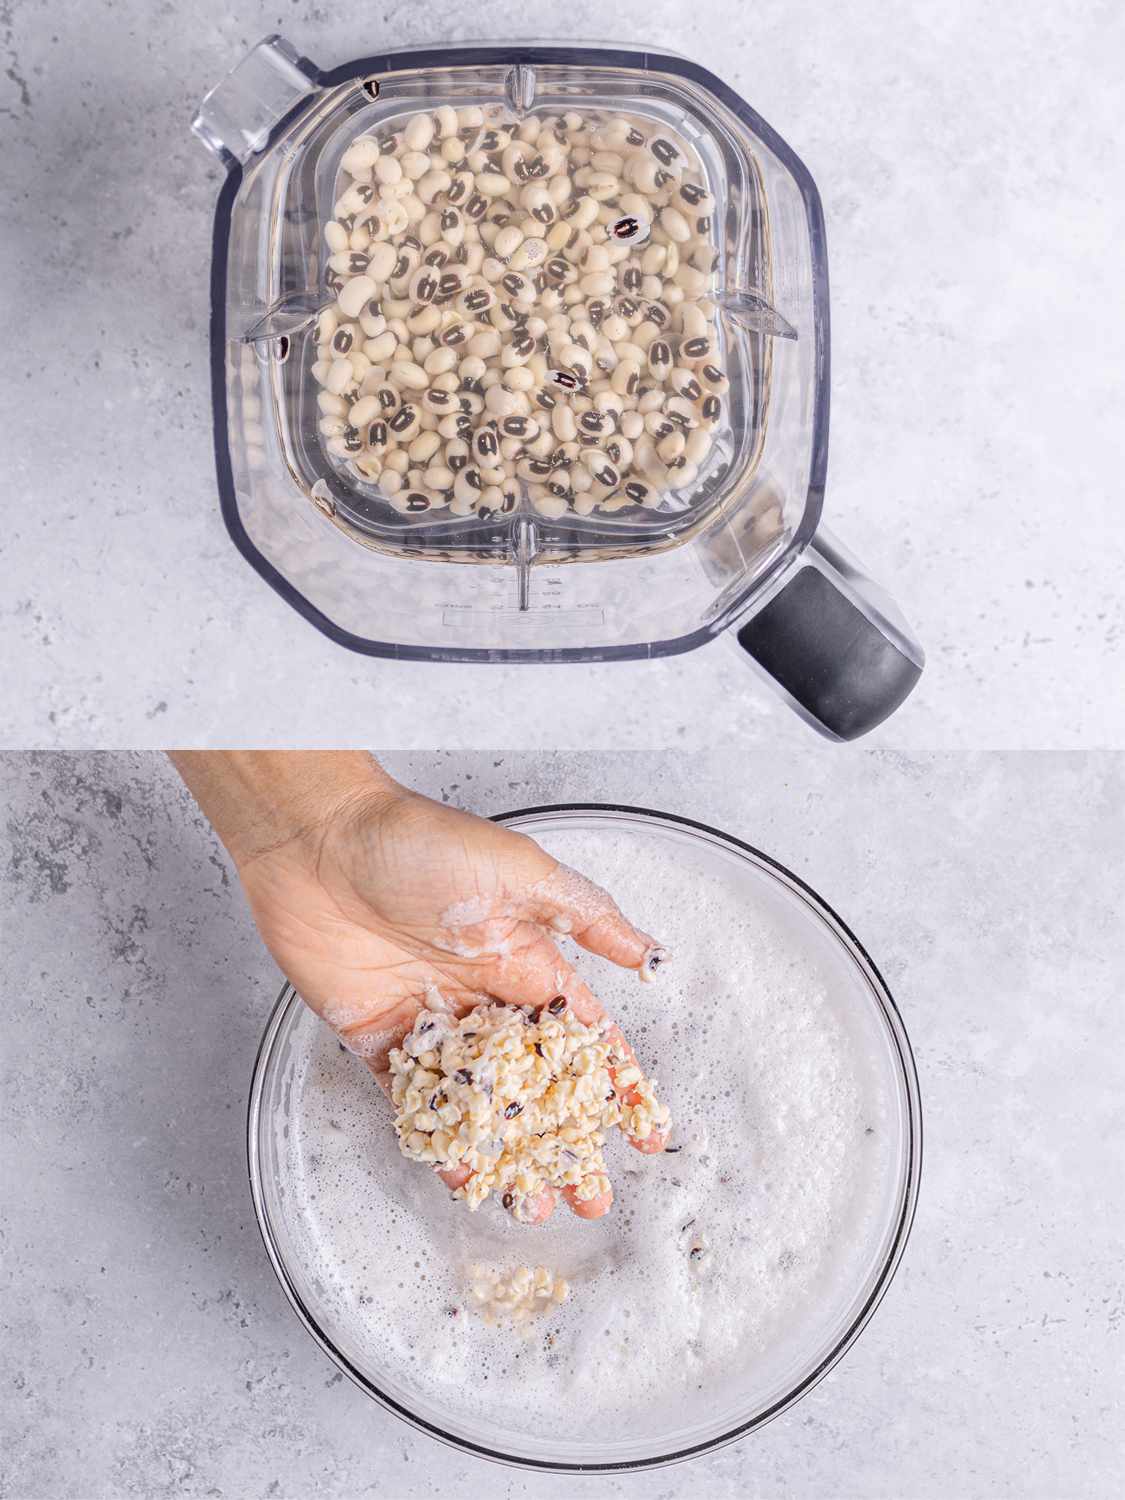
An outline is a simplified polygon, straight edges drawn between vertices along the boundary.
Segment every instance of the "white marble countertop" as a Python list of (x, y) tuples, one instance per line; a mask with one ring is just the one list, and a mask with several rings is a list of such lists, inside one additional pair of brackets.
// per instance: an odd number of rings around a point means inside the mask
[(362, 13), (318, 5), (199, 0), (187, 10), (126, 0), (9, 0), (0, 7), (0, 196), (11, 205), (0, 231), (0, 276), (25, 302), (0, 373), (10, 500), (0, 544), (0, 630), (7, 688), (0, 742), (9, 745), (276, 743), (634, 748), (803, 741), (807, 733), (721, 643), (667, 662), (540, 669), (397, 664), (356, 657), (322, 639), (248, 569), (226, 538), (215, 497), (207, 359), (208, 271), (212, 214), (222, 175), (187, 129), (200, 98), (260, 35), (277, 29), (323, 65), (384, 46), (519, 35), (613, 37), (680, 50), (724, 77), (790, 141), (814, 173), (825, 201), (832, 287), (833, 405), (827, 520), (903, 602), (929, 654), (928, 672), (909, 707), (878, 733), (893, 748), (1070, 747), (1125, 742), (1125, 701), (1105, 688), (1122, 671), (1125, 441), (1119, 373), (1125, 318), (1119, 247), (1125, 241), (1124, 154), (1117, 99), (1125, 14), (1109, 5), (876, 3), (808, 0), (576, 3), (529, 11), (512, 0), (410, 4)]
[(747, 1495), (793, 1500), (948, 1500), (953, 1497), (1107, 1500), (1122, 1493), (1123, 1109), (1120, 912), (1125, 901), (1125, 757), (1109, 753), (907, 755), (872, 746), (847, 756), (779, 758), (764, 750), (678, 760), (665, 754), (399, 756), (391, 768), (426, 791), (489, 812), (567, 799), (635, 802), (716, 823), (773, 854), (818, 889), (857, 933), (886, 977), (914, 1043), (923, 1094), (926, 1137), (921, 1206), (900, 1273), (859, 1343), (809, 1396), (757, 1435), (693, 1464), (639, 1476), (564, 1481), (487, 1466), (412, 1431), (344, 1380), (299, 1326), (273, 1276), (255, 1226), (245, 1172), (244, 1109), (253, 1054), (279, 985), (215, 839), (159, 754), (0, 756), (7, 836), (0, 850), (3, 1189), (5, 1383), (0, 1411), (0, 1492), (16, 1500), (171, 1496), (422, 1499), (451, 1495), (737, 1500)]

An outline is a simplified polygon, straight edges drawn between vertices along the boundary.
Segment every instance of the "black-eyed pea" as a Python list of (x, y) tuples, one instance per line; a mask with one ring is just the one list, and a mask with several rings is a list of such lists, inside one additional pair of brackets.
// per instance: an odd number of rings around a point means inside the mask
[(467, 346), (470, 353), (487, 360), (493, 358), (500, 353), (502, 342), (500, 333), (494, 328), (483, 328), (469, 339)]
[(690, 399), (681, 395), (675, 395), (666, 400), (664, 409), (668, 419), (683, 431), (688, 431), (695, 428), (699, 425), (699, 418), (697, 410)]
[(356, 320), (363, 308), (377, 292), (376, 283), (366, 274), (356, 276), (345, 282), (338, 295), (337, 300), (340, 315), (349, 320)]
[(503, 463), (499, 461), (490, 465), (480, 466), (480, 475), (483, 487), (492, 486), (499, 486), (506, 476), (506, 469)]
[(501, 173), (487, 169), (477, 172), (475, 179), (475, 190), (488, 199), (497, 199), (506, 195), (512, 191), (512, 185), (508, 178)]
[[(641, 347), (646, 353), (648, 371), (654, 379), (662, 381), (673, 367), (671, 347), (667, 340), (658, 337), (653, 339), (646, 345)], [(634, 334), (634, 340), (639, 346), (640, 342)]]
[(524, 455), (529, 457), (544, 458), (552, 452), (555, 440), (553, 432), (548, 428), (542, 428), (536, 437), (528, 440), (522, 444)]
[(352, 404), (348, 416), (349, 423), (357, 429), (361, 429), (379, 415), (381, 408), (377, 397), (373, 395), (365, 395)]
[(541, 496), (534, 494), (529, 490), (535, 510), (540, 514), (549, 519), (557, 519), (566, 513), (569, 507), (567, 500), (553, 495), (548, 491), (544, 491)]
[(474, 432), (471, 445), (474, 460), (478, 466), (492, 466), (499, 455), (499, 438), (496, 429), (491, 426), (484, 426), (479, 428)]
[(345, 418), (337, 416), (323, 416), (318, 422), (318, 432), (326, 438), (340, 436), (349, 424)]
[(388, 330), (365, 341), (363, 347), (363, 352), (372, 364), (380, 364), (390, 360), (399, 346), (396, 336)]
[(464, 206), (473, 192), (473, 174), (465, 169), (453, 174), (451, 183), (445, 194), (446, 202), (453, 208)]
[(638, 410), (627, 410), (622, 415), (620, 421), (620, 428), (623, 436), (634, 443), (644, 431), (644, 416)]
[(359, 325), (366, 338), (374, 338), (387, 331), (388, 325), (386, 317), (382, 312), (381, 305), (376, 299), (372, 299), (361, 312), (359, 318)]
[(545, 485), (552, 471), (552, 465), (548, 459), (524, 457), (516, 464), (516, 475), (530, 484), (538, 484)]
[(470, 463), (456, 472), (454, 483), (454, 499), (463, 502), (475, 502), (483, 487), (479, 468)]
[(345, 357), (337, 357), (332, 360), (324, 380), (326, 391), (335, 395), (340, 396), (354, 384), (354, 373), (349, 359)]
[(676, 425), (669, 418), (663, 409), (663, 400), (660, 404), (645, 413), (645, 432), (658, 442), (676, 430)]
[(436, 386), (431, 386), (423, 395), (421, 399), (421, 405), (424, 410), (440, 418), (457, 411), (459, 407), (459, 397), (454, 393)]
[(660, 226), (668, 235), (671, 240), (680, 244), (685, 244), (692, 239), (692, 228), (688, 221), (678, 209), (670, 205), (662, 209), (659, 219)]
[(700, 366), (697, 373), (702, 384), (711, 392), (717, 395), (725, 393), (729, 388), (729, 380), (724, 371), (713, 363), (708, 362)]
[(534, 418), (524, 414), (516, 414), (505, 416), (500, 419), (499, 426), (501, 433), (506, 437), (529, 442), (534, 440), (539, 432), (539, 424)]
[(424, 263), (412, 276), (409, 285), (409, 296), (414, 303), (432, 303), (439, 293), (440, 277), (436, 269)]
[(682, 457), (686, 446), (686, 437), (680, 429), (674, 429), (659, 438), (656, 445), (656, 453), (661, 462), (669, 466)]
[(398, 493), (404, 489), (404, 481), (402, 476), (393, 469), (385, 465), (379, 479), (379, 485), (382, 492), (389, 498), (393, 499)]
[(679, 347), (680, 360), (691, 365), (710, 363), (714, 353), (714, 339), (708, 335), (700, 335), (682, 340)]
[(712, 434), (705, 429), (699, 428), (688, 434), (684, 457), (690, 465), (696, 466), (697, 470), (705, 463), (711, 451), (713, 444)]
[(699, 400), (702, 394), (702, 388), (695, 372), (684, 366), (676, 366), (671, 370), (666, 384), (679, 396), (690, 402), (695, 402)]
[(697, 466), (687, 461), (686, 455), (681, 455), (674, 462), (670, 470), (670, 483), (677, 489), (681, 490), (689, 487), (697, 481), (699, 471)]
[(400, 407), (390, 418), (387, 424), (389, 431), (400, 442), (406, 440), (417, 431), (419, 424), (419, 414), (417, 408), (411, 404), (407, 404)]
[(603, 449), (595, 447), (583, 451), (580, 460), (594, 482), (603, 486), (607, 491), (616, 488), (621, 477), (617, 468)]
[(452, 489), (455, 477), (453, 471), (440, 461), (436, 461), (424, 470), (423, 477), (424, 488), (431, 492), (441, 494)]
[(455, 437), (445, 442), (443, 453), (446, 467), (455, 475), (461, 471), (469, 462), (471, 457), (471, 450), (468, 442), (460, 437)]
[(700, 407), (700, 426), (710, 432), (721, 422), (722, 410), (721, 398), (716, 394), (710, 393), (703, 398)]
[(437, 197), (448, 189), (452, 182), (452, 175), (443, 168), (432, 168), (419, 179), (415, 190), (419, 198), (427, 205), (432, 203)]
[(349, 247), (349, 231), (335, 219), (325, 224), (324, 235), (326, 244), (333, 255), (346, 251)]
[(634, 454), (633, 446), (631, 441), (618, 433), (609, 437), (604, 445), (605, 451), (611, 461), (622, 475), (627, 474), (632, 463)]

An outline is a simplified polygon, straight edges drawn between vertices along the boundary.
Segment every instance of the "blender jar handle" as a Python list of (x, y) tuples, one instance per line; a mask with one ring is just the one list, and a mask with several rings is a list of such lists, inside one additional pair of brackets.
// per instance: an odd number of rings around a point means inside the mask
[(228, 165), (241, 164), (265, 146), (273, 128), (315, 85), (316, 69), (279, 35), (271, 34), (255, 45), (231, 71), (204, 98), (192, 123), (192, 130), (208, 148)]
[(827, 737), (839, 741), (855, 740), (878, 725), (900, 706), (918, 682), (924, 663), (924, 652), (890, 597), (881, 590), (837, 541), (819, 529), (791, 576), (737, 632), (737, 642), (807, 722)]

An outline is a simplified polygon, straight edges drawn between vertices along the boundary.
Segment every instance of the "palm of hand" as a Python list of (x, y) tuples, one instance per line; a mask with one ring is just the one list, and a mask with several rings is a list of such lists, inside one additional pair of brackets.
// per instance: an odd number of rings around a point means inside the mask
[[(590, 1023), (605, 1013), (548, 933), (568, 932), (583, 945), (625, 966), (640, 968), (655, 950), (651, 939), (631, 926), (604, 892), (554, 860), (531, 839), (487, 821), (411, 795), (389, 805), (347, 804), (316, 830), (256, 857), (243, 869), (243, 881), (262, 936), (294, 987), (387, 1087), (387, 1054), (410, 1028), (421, 1007), (436, 996), (459, 1014), (487, 999), (539, 1006), (562, 993), (580, 1018)], [(588, 1217), (607, 1210), (609, 1203), (595, 1200), (584, 1206)], [(664, 1140), (653, 1136), (640, 1149), (660, 1150)], [(553, 1196), (542, 1204), (542, 1218), (553, 1208)], [(464, 1177), (442, 1174), (452, 1186)]]

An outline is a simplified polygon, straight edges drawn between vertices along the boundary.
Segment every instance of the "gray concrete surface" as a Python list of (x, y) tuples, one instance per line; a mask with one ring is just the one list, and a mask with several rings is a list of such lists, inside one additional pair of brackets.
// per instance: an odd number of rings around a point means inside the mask
[(558, 799), (629, 800), (716, 822), (777, 856), (821, 891), (865, 942), (895, 993), (919, 1060), (927, 1127), (922, 1203), (901, 1273), (859, 1344), (809, 1397), (754, 1438), (691, 1465), (640, 1477), (563, 1481), (491, 1468), (412, 1432), (345, 1382), (299, 1327), (274, 1279), (255, 1229), (245, 1176), (243, 1111), (252, 1059), (280, 979), (258, 941), (225, 856), (163, 759), (155, 754), (0, 756), (5, 848), (0, 849), (0, 1001), (4, 1376), (0, 1429), (0, 1494), (15, 1500), (133, 1496), (354, 1497), (414, 1500), (487, 1493), (519, 1500), (785, 1497), (789, 1500), (948, 1500), (959, 1497), (1107, 1500), (1122, 1493), (1123, 1125), (1120, 911), (1125, 900), (1125, 757), (1111, 753), (907, 755), (873, 746), (846, 757), (795, 756), (787, 766), (767, 751), (698, 757), (489, 753), (398, 756), (391, 769), (428, 791), (488, 813)]
[(0, 4), (0, 279), (9, 290), (11, 339), (0, 373), (7, 502), (0, 544), (0, 650), (6, 687), (0, 744), (49, 746), (268, 743), (648, 748), (659, 742), (693, 753), (717, 741), (801, 748), (807, 734), (722, 645), (668, 663), (542, 670), (405, 666), (357, 659), (320, 638), (254, 576), (228, 544), (213, 484), (206, 346), (210, 224), (222, 173), (187, 131), (197, 100), (259, 35), (278, 29), (325, 65), (383, 46), (492, 36), (609, 37), (681, 49), (732, 83), (798, 149), (820, 183), (826, 207), (833, 291), (833, 419), (828, 510), (832, 525), (900, 595), (930, 653), (929, 671), (909, 708), (878, 734), (894, 749), (1125, 746), (1125, 701), (1105, 691), (1122, 666), (1120, 477), (1125, 467), (1119, 372), (1125, 322), (1119, 248), (1125, 236), (1118, 88), (1125, 14), (1114, 4), (849, 3), (632, 0), (528, 8), (511, 0), (425, 0), (373, 9), (214, 0), (183, 6), (126, 0), (3, 0)]

